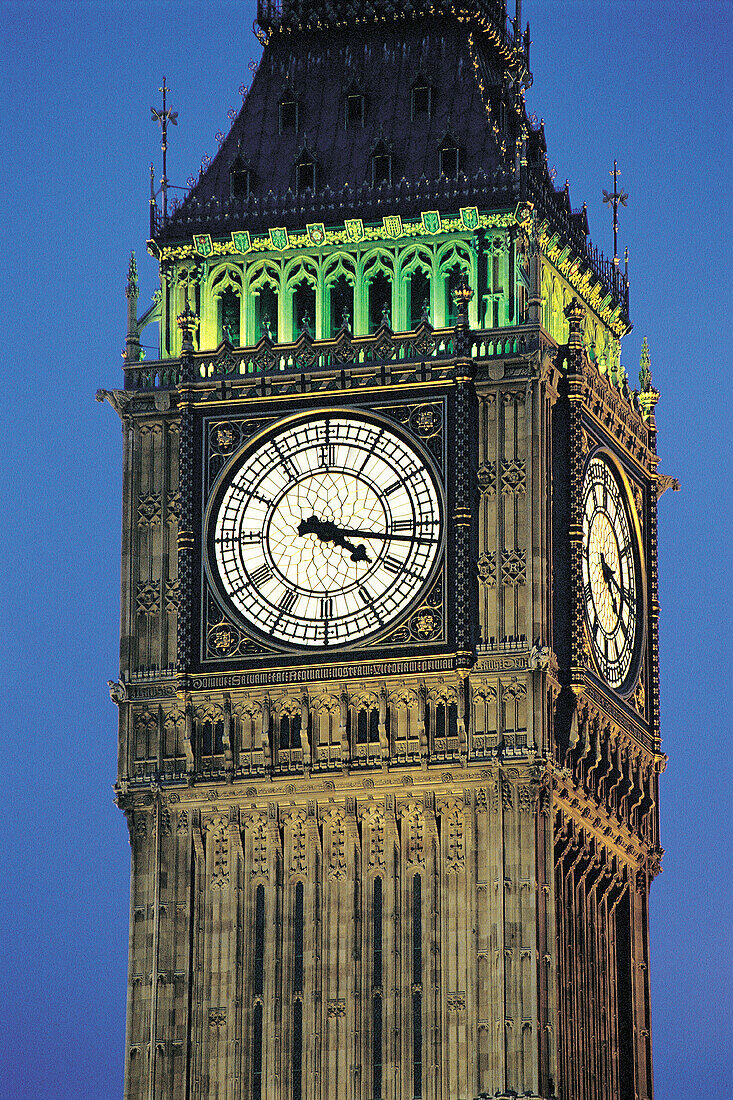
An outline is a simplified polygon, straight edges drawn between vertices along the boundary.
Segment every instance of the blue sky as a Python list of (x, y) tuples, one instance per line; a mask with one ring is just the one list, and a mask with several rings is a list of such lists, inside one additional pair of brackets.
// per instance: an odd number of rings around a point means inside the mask
[[(159, 169), (158, 131), (149, 117), (165, 72), (180, 125), (170, 133), (169, 177), (182, 185), (210, 153), (260, 49), (250, 30), (255, 6), (248, 2), (5, 0), (0, 79), (4, 253), (2, 268), (3, 508), (5, 515), (2, 671), (5, 750), (0, 755), (5, 816), (0, 945), (3, 967), (0, 1091), (15, 1098), (100, 1100), (121, 1095), (125, 1013), (129, 850), (124, 819), (111, 802), (116, 763), (116, 715), (105, 684), (117, 674), (121, 426), (109, 407), (94, 403), (95, 390), (122, 385), (120, 352), (125, 336), (125, 275), (130, 249), (137, 250), (145, 305), (154, 286), (155, 268), (146, 254), (148, 163)], [(683, 490), (660, 501), (662, 733), (670, 762), (662, 783), (663, 873), (652, 887), (652, 987), (657, 1100), (733, 1094), (730, 1057), (731, 810), (730, 617), (731, 438), (730, 349), (730, 7), (725, 1), (524, 0), (533, 40), (529, 108), (545, 119), (550, 161), (561, 183), (569, 177), (573, 206), (587, 200), (593, 243), (611, 250), (610, 216), (600, 197), (616, 157), (630, 204), (621, 211), (621, 245), (630, 248), (632, 332), (624, 341), (623, 365), (634, 380), (643, 336), (649, 339), (655, 383), (663, 394), (658, 409), (660, 468), (681, 480)]]

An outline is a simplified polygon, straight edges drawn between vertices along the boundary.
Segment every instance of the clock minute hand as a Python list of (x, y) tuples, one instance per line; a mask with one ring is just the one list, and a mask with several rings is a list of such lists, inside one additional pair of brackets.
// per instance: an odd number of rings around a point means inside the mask
[(435, 538), (423, 537), (416, 535), (401, 534), (382, 532), (373, 532), (356, 529), (340, 529), (342, 534), (352, 536), (383, 541), (405, 541), (423, 543), (432, 543), (436, 541)]

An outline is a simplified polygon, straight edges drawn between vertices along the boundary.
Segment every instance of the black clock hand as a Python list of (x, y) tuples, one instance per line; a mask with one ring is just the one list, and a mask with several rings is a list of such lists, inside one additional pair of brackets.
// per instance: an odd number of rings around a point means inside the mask
[(309, 518), (300, 522), (297, 529), (299, 535), (314, 534), (323, 542), (329, 542), (349, 552), (352, 561), (357, 562), (362, 561), (370, 564), (371, 560), (366, 553), (366, 548), (363, 544), (355, 545), (344, 538), (345, 532), (338, 528), (332, 521), (322, 520), (315, 516), (310, 516)]
[(435, 538), (423, 537), (417, 535), (401, 534), (382, 532), (374, 532), (357, 529), (340, 529), (342, 534), (347, 535), (382, 541), (405, 541), (423, 543), (433, 543), (437, 540)]
[(617, 607), (616, 600), (611, 589), (611, 582), (613, 581), (620, 595), (623, 596), (623, 592), (616, 579), (614, 569), (608, 565), (602, 552), (599, 555), (603, 576), (608, 588), (614, 613), (618, 616), (619, 612)]

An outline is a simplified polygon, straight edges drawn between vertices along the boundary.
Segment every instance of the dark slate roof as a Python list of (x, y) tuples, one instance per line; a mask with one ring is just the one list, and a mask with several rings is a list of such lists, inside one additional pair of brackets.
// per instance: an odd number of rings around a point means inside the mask
[[(335, 222), (364, 206), (376, 211), (384, 201), (399, 199), (410, 210), (409, 192), (422, 189), (418, 208), (430, 208), (430, 195), (442, 209), (451, 198), (466, 201), (494, 190), (504, 198), (512, 186), (512, 164), (492, 129), (483, 98), (489, 96), (497, 118), (499, 101), (509, 93), (500, 58), (474, 27), (473, 55), (467, 27), (450, 17), (425, 17), (408, 21), (327, 28), (317, 32), (274, 33), (265, 49), (249, 93), (217, 155), (160, 235), (164, 239), (209, 223), (227, 222), (226, 212), (238, 215), (239, 225), (254, 226), (277, 215), (285, 225), (310, 220), (329, 220), (327, 208), (319, 217), (318, 205), (334, 205)], [(317, 191), (339, 196), (334, 204), (322, 199), (312, 202), (295, 195), (297, 162), (304, 151), (317, 163)], [(440, 179), (439, 148), (448, 135), (460, 146), (461, 185)], [(376, 195), (371, 187), (371, 156), (380, 143), (391, 153), (393, 189), (384, 185)], [(236, 162), (250, 168), (252, 195), (248, 203), (231, 201), (230, 169)], [(411, 88), (419, 76), (432, 85), (432, 113), (411, 120)], [(299, 132), (279, 131), (279, 105), (284, 93), (294, 93), (299, 105)], [(364, 128), (345, 126), (345, 96), (352, 88), (365, 94)], [(507, 127), (517, 126), (517, 116), (509, 110)], [(508, 149), (513, 143), (513, 132), (507, 133)]]
[[(294, 54), (292, 38), (278, 38), (266, 49), (246, 101), (218, 155), (196, 190), (196, 197), (204, 202), (214, 195), (221, 201), (230, 195), (229, 169), (238, 152), (252, 170), (254, 193), (283, 192), (295, 188), (295, 164), (305, 147), (317, 162), (319, 185), (336, 189), (347, 183), (356, 186), (371, 178), (371, 155), (380, 139), (392, 154), (393, 179), (437, 178), (439, 171), (438, 147), (450, 130), (463, 150), (462, 164), (467, 174), (497, 166), (502, 160), (480, 96), (466, 40), (461, 30), (432, 22), (422, 25), (350, 33), (330, 32), (326, 43), (314, 34)], [(410, 121), (411, 87), (420, 74), (433, 85), (433, 113)], [(293, 92), (299, 104), (299, 131), (279, 133), (279, 104), (284, 92)], [(345, 127), (345, 94), (354, 87), (365, 95), (365, 127)]]

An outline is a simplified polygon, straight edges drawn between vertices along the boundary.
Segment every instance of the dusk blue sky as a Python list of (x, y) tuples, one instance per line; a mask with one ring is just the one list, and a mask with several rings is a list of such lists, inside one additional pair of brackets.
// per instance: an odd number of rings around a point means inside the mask
[[(160, 173), (158, 132), (149, 115), (165, 73), (180, 123), (170, 134), (169, 178), (183, 185), (215, 143), (261, 49), (252, 34), (252, 0), (98, 0), (4, 0), (0, 87), (2, 138), (2, 330), (4, 566), (0, 575), (4, 612), (1, 681), (4, 699), (1, 795), (3, 800), (1, 1096), (10, 1098), (104, 1100), (122, 1095), (128, 924), (129, 850), (125, 820), (113, 804), (117, 727), (105, 681), (117, 678), (122, 431), (113, 410), (94, 401), (95, 390), (122, 386), (126, 270), (130, 251), (137, 250), (144, 308), (155, 285), (155, 265), (147, 255), (149, 163)], [(578, 208), (586, 199), (594, 244), (612, 250), (610, 214), (600, 199), (616, 157), (630, 205), (621, 211), (620, 243), (630, 249), (632, 332), (624, 341), (622, 360), (634, 384), (643, 336), (648, 336), (654, 380), (662, 395), (657, 411), (661, 471), (679, 477), (683, 488), (660, 501), (662, 735), (669, 766), (660, 783), (664, 872), (653, 884), (651, 900), (654, 1051), (657, 1100), (731, 1096), (731, 650), (731, 310), (730, 3), (711, 0), (524, 0), (524, 16), (531, 23), (533, 84), (527, 103), (545, 121), (550, 161)]]

